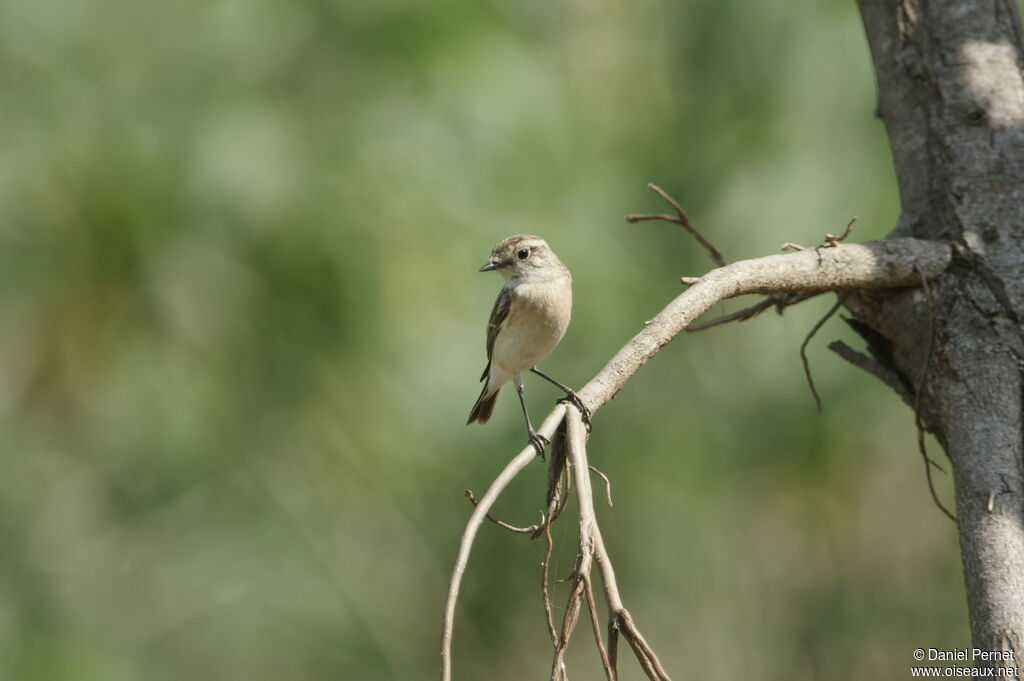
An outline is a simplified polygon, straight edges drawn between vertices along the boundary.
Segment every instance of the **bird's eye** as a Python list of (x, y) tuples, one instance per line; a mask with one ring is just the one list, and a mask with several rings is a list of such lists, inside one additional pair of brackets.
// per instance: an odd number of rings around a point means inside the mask
[(518, 250), (517, 257), (519, 260), (523, 260), (527, 259), (530, 253), (529, 249), (524, 249)]

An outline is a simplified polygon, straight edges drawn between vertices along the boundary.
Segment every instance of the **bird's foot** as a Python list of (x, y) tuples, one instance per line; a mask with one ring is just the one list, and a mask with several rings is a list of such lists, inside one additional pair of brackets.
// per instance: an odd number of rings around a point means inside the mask
[(555, 403), (560, 403), (564, 402), (573, 404), (579, 411), (588, 433), (591, 432), (591, 418), (592, 414), (590, 410), (584, 403), (577, 393), (573, 391), (568, 391), (565, 397), (560, 399)]
[(546, 446), (550, 444), (550, 441), (544, 436), (538, 433), (531, 428), (529, 431), (529, 442), (536, 450), (538, 455), (543, 459)]

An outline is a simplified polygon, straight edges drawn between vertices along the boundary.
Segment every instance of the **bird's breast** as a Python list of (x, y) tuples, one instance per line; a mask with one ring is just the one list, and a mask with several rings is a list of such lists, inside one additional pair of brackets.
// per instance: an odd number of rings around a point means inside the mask
[(571, 279), (566, 277), (544, 282), (522, 283), (512, 289), (512, 300), (507, 318), (495, 341), (493, 360), (512, 373), (526, 370), (534, 366), (555, 348), (563, 336), (570, 320), (572, 300)]

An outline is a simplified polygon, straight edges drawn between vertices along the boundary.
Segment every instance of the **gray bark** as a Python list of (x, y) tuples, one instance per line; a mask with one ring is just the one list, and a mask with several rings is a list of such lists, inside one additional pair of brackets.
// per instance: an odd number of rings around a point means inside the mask
[(858, 0), (875, 68), (878, 91), (878, 110), (889, 136), (901, 194), (902, 216), (891, 236), (945, 241), (955, 249), (950, 267), (925, 290), (862, 293), (847, 304), (861, 323), (875, 357), (900, 374), (919, 396), (922, 420), (943, 446), (952, 463), (960, 541), (974, 648), (1014, 651), (1017, 661), (987, 666), (1019, 666), (1024, 649), (1024, 385), (1024, 325), (1024, 41), (1015, 0)]

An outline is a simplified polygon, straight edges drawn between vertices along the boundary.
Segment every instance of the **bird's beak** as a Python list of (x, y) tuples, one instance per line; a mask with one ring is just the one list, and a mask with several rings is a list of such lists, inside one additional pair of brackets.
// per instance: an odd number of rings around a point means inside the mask
[(483, 265), (479, 270), (479, 272), (487, 272), (500, 268), (502, 263), (492, 260)]

